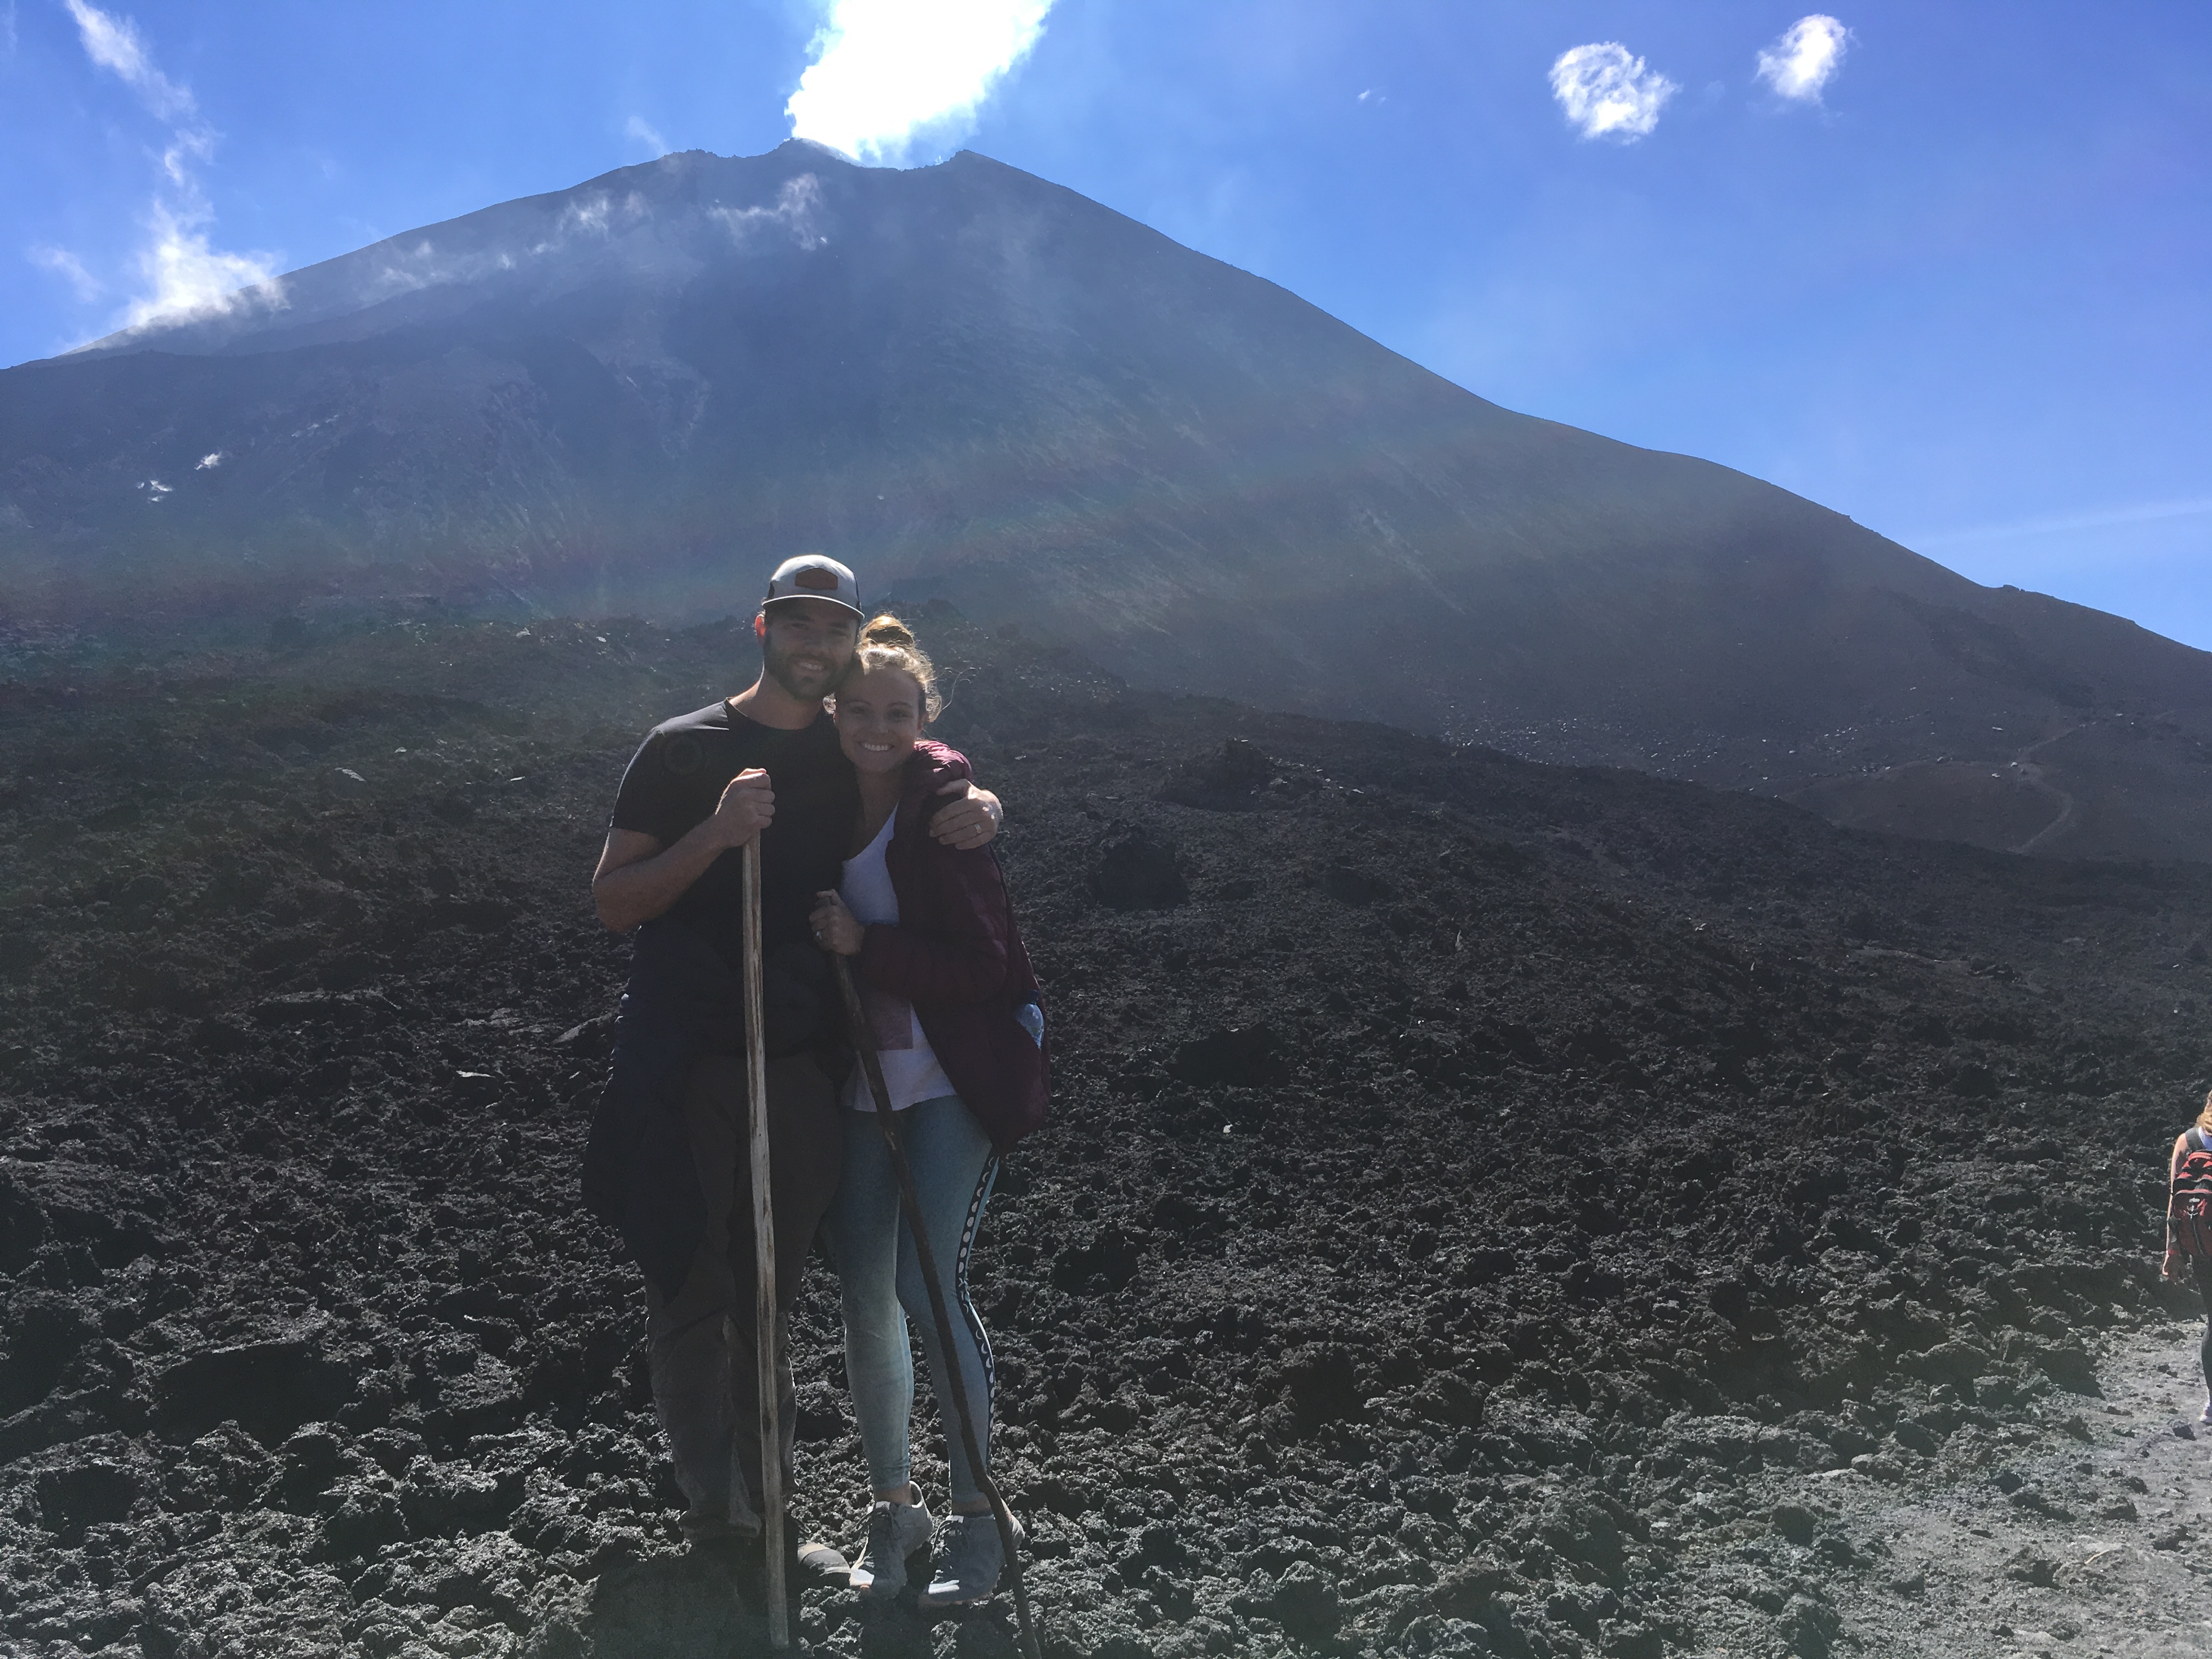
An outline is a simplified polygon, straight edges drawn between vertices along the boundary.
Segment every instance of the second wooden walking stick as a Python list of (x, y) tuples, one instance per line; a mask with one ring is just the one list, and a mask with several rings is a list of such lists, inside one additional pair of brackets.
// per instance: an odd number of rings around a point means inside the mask
[(761, 866), (758, 834), (742, 848), (744, 987), (751, 1208), (757, 1272), (756, 1326), (762, 1476), (760, 1494), (766, 1567), (767, 1620), (771, 1647), (781, 1651), (791, 1645), (784, 1552), (781, 1364), (764, 1040)]
[(1018, 1555), (1018, 1534), (1011, 1511), (985, 1464), (954, 1337), (954, 1331), (904, 1146), (896, 1113), (893, 1111), (875, 1042), (847, 958), (836, 955), (832, 961), (855, 1051), (876, 1106), (875, 1119), (890, 1155), (910, 1238), (913, 1242), (945, 1363), (940, 1383), (942, 1394), (950, 1397), (963, 1452), (976, 1486), (989, 1504), (1000, 1540), (1005, 1569), (1012, 1588), (1025, 1659), (1042, 1659)]

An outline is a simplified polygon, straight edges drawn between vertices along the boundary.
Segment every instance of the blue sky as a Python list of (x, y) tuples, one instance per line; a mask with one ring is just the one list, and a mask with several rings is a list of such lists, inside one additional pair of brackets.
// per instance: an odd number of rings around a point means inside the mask
[[(803, 118), (871, 156), (924, 163), (963, 143), (1079, 190), (1205, 252), (1268, 276), (1485, 398), (1637, 443), (1708, 456), (1820, 500), (1976, 578), (2057, 592), (2212, 648), (2212, 8), (2173, 3), (1868, 5), (1470, 3), (1468, 0), (795, 0), (592, 7), (551, 0), (359, 6), (0, 0), (0, 362), (45, 356), (236, 274), (302, 265), (396, 232), (684, 147), (757, 154), (792, 132), (787, 105), (817, 58)], [(924, 42), (886, 39), (901, 17), (934, 5), (963, 15)], [(968, 48), (933, 63), (933, 40)]]

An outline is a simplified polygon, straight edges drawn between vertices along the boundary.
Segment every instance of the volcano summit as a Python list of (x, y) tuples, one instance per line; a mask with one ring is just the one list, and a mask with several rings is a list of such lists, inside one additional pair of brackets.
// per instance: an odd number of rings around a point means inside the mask
[(2015, 589), (1985, 590), (1826, 509), (1739, 473), (1504, 410), (1407, 362), (1273, 284), (1204, 257), (1076, 194), (971, 153), (912, 172), (867, 168), (797, 140), (752, 159), (685, 153), (394, 238), (235, 296), (225, 310), (0, 373), (0, 623), (105, 629), (148, 617), (343, 618), (426, 599), (465, 610), (695, 619), (748, 606), (768, 552), (818, 548), (867, 572), (874, 587), (1068, 643), (1137, 683), (1358, 715), (1545, 758), (1606, 762), (1796, 798), (1844, 823), (2074, 855), (2211, 855), (2212, 659), (2115, 618)]

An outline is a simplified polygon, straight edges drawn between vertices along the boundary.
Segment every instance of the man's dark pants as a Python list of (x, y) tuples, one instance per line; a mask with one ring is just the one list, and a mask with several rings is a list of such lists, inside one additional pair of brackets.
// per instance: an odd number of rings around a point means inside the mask
[[(655, 1404), (688, 1509), (681, 1525), (695, 1543), (757, 1534), (761, 1463), (756, 1332), (757, 1285), (744, 1060), (738, 1056), (712, 1056), (697, 1062), (688, 1078), (684, 1100), (686, 1125), (707, 1205), (707, 1224), (685, 1281), (672, 1299), (647, 1282), (649, 1367)], [(769, 1061), (767, 1073), (777, 1291), (784, 1491), (791, 1491), (795, 1404), (787, 1358), (787, 1317), (799, 1292), (810, 1246), (838, 1186), (844, 1122), (836, 1090), (811, 1055), (801, 1054)]]

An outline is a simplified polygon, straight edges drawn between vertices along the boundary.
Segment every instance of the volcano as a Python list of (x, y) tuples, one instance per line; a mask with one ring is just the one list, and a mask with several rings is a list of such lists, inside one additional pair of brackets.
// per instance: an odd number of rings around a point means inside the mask
[(398, 236), (234, 296), (219, 310), (0, 373), (0, 623), (104, 632), (332, 624), (430, 605), (471, 615), (625, 614), (678, 624), (750, 609), (765, 568), (790, 551), (823, 550), (854, 564), (875, 595), (948, 602), (975, 620), (1075, 649), (1137, 684), (1392, 725), (1540, 758), (1617, 764), (1794, 799), (1847, 824), (2070, 856), (2212, 857), (2212, 659), (2118, 619), (2014, 588), (1984, 589), (1820, 506), (1731, 470), (1505, 410), (1405, 360), (1273, 284), (1200, 254), (1074, 193), (972, 153), (914, 171), (869, 168), (799, 140), (754, 158), (684, 153)]

